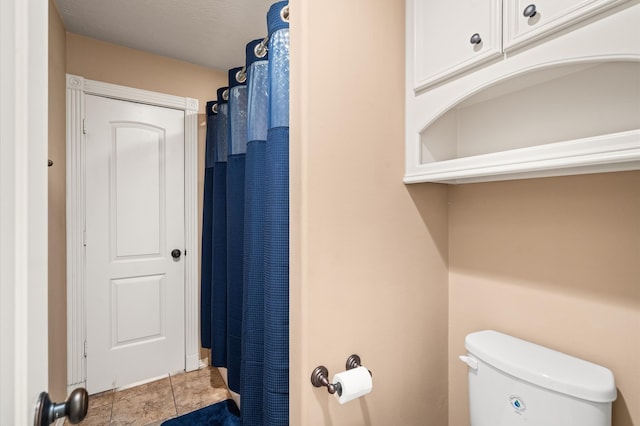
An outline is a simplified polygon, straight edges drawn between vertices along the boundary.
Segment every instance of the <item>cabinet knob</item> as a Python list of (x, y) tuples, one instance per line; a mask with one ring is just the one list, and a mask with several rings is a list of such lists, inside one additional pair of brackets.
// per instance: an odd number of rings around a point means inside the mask
[(470, 43), (474, 45), (477, 45), (481, 43), (483, 41), (478, 33), (474, 33), (471, 37), (470, 39)]
[(534, 4), (530, 4), (524, 9), (523, 14), (523, 16), (529, 18), (530, 18), (534, 17), (537, 13), (536, 5)]

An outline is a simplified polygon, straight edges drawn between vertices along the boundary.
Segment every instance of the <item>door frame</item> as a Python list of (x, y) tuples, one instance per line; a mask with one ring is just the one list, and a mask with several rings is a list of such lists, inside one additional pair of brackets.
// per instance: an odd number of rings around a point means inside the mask
[(1, 0), (0, 6), (0, 142), (0, 424), (22, 425), (33, 424), (35, 403), (40, 392), (48, 390), (48, 276), (47, 270), (48, 242), (48, 189), (47, 185), (48, 117), (48, 2), (44, 0), (25, 1), (15, 0)]
[(66, 80), (66, 128), (67, 136), (66, 140), (67, 246), (67, 374), (68, 391), (86, 385), (86, 338), (84, 241), (86, 237), (85, 229), (84, 162), (84, 139), (85, 95), (92, 95), (181, 110), (185, 113), (184, 129), (185, 171), (185, 304), (185, 371), (193, 371), (200, 367), (198, 329), (198, 211), (198, 170), (198, 130), (197, 123), (199, 103), (197, 99), (176, 96), (91, 80), (67, 73)]

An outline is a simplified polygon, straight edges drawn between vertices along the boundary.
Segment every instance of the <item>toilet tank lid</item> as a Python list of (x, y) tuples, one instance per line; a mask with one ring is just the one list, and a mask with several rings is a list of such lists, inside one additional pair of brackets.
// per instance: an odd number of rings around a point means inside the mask
[(613, 402), (617, 396), (613, 373), (605, 367), (523, 340), (491, 330), (485, 330), (466, 335), (465, 346), (469, 353), (486, 363), (508, 374), (523, 380), (545, 388), (593, 402)]

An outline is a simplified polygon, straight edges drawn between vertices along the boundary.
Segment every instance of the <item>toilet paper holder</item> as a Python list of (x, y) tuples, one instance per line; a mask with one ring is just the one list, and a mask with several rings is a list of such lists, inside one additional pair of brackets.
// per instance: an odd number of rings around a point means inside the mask
[[(311, 382), (314, 387), (319, 387), (326, 386), (329, 394), (334, 394), (337, 392), (340, 396), (342, 393), (341, 385), (338, 383), (330, 383), (328, 377), (328, 369), (322, 365), (314, 369), (311, 375)], [(361, 358), (356, 354), (352, 354), (347, 359), (345, 366), (347, 371), (361, 366)], [(369, 374), (372, 374), (369, 369)]]

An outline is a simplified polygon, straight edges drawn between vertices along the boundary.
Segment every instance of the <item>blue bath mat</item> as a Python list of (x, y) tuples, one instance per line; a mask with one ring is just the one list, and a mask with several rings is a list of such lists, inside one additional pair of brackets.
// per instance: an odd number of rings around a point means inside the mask
[(239, 410), (233, 400), (229, 399), (224, 401), (208, 406), (198, 410), (167, 421), (163, 422), (161, 426), (241, 426), (240, 414)]

